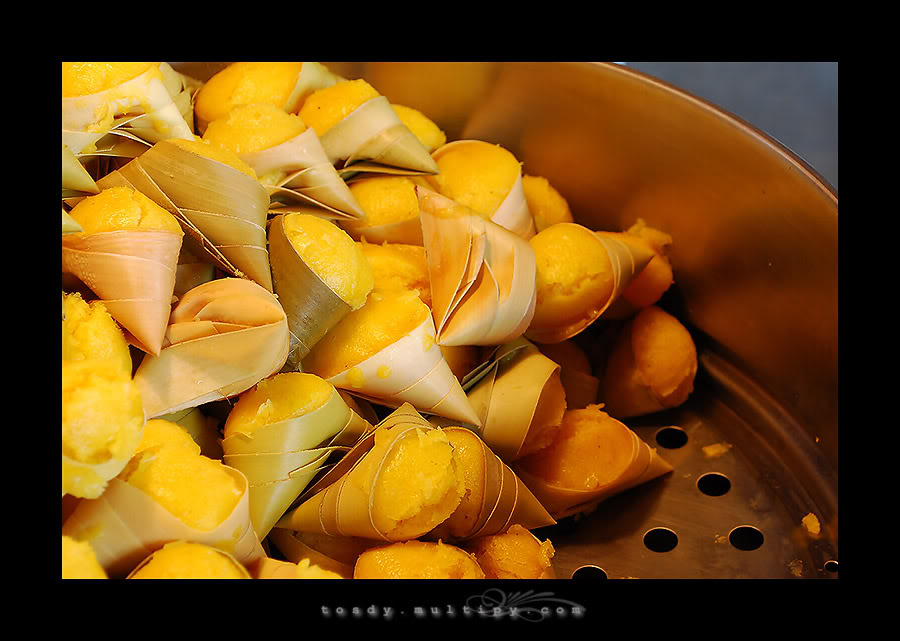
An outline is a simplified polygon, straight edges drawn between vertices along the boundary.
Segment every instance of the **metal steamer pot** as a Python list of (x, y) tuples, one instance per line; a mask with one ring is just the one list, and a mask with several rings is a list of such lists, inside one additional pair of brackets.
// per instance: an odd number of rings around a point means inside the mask
[[(838, 202), (836, 190), (799, 157), (767, 135), (708, 102), (625, 66), (601, 63), (324, 63), (346, 78), (364, 78), (393, 102), (421, 110), (453, 139), (478, 139), (503, 145), (522, 162), (525, 173), (545, 177), (567, 199), (577, 222), (598, 230), (624, 230), (639, 218), (674, 237), (670, 255), (677, 283), (659, 303), (688, 326), (697, 344), (700, 367), (692, 397), (680, 408), (625, 422), (675, 467), (674, 473), (607, 500), (592, 514), (535, 533), (551, 540), (557, 552), (553, 562), (560, 578), (838, 578), (837, 528), (838, 404)], [(171, 63), (178, 70), (204, 81), (226, 63)], [(720, 446), (718, 456), (709, 456), (710, 446)], [(809, 528), (813, 514), (820, 529)]]

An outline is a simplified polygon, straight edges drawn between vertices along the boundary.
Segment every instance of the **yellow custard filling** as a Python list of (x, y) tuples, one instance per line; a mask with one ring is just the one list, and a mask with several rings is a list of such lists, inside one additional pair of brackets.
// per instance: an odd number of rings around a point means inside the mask
[(347, 233), (328, 220), (307, 214), (286, 214), (284, 218), (284, 230), (287, 238), (307, 266), (346, 303), (354, 310), (363, 306), (373, 286), (373, 277), (371, 267), (359, 247)]
[(391, 104), (394, 110), (400, 119), (430, 153), (445, 144), (447, 139), (445, 133), (440, 129), (436, 123), (431, 120), (420, 111), (410, 107), (396, 104)]
[(125, 186), (107, 188), (96, 195), (88, 197), (78, 203), (70, 212), (70, 216), (80, 224), (86, 234), (125, 230), (154, 231), (165, 231), (183, 235), (183, 230), (174, 216), (140, 192)]
[(359, 243), (360, 248), (370, 264), (373, 274), (373, 290), (378, 291), (403, 290), (417, 291), (423, 302), (430, 307), (431, 303), (430, 281), (424, 247), (420, 246), (395, 243), (385, 243), (380, 245), (371, 243)]
[(521, 165), (512, 153), (500, 146), (480, 141), (467, 141), (437, 155), (436, 162), (440, 171), (439, 175), (426, 177), (438, 192), (450, 199), (471, 209), (484, 218), (490, 218), (504, 201), (521, 172)]
[(354, 569), (354, 579), (485, 579), (484, 573), (473, 556), (457, 547), (439, 542), (408, 541), (373, 548), (362, 553), (356, 563)]
[(351, 192), (365, 213), (367, 226), (380, 226), (404, 221), (419, 217), (419, 204), (416, 192), (416, 185), (410, 178), (401, 176), (377, 176), (354, 181), (349, 186)]
[(245, 569), (232, 559), (216, 549), (207, 545), (182, 541), (178, 541), (167, 544), (152, 555), (152, 559), (131, 575), (131, 579), (241, 579), (250, 578)]
[(353, 367), (407, 335), (429, 317), (431, 312), (414, 291), (396, 291), (372, 292), (365, 305), (347, 315), (319, 341), (314, 346), (303, 362), (304, 370), (326, 379)]
[(116, 364), (124, 376), (131, 378), (133, 364), (128, 344), (121, 328), (110, 315), (101, 301), (86, 302), (78, 292), (64, 295), (63, 304), (65, 317), (62, 323), (62, 359), (75, 361), (90, 360), (110, 360)]
[(109, 577), (97, 560), (96, 555), (89, 543), (77, 540), (63, 534), (62, 539), (62, 579), (105, 579)]
[(224, 429), (224, 437), (228, 438), (238, 432), (250, 433), (264, 426), (311, 413), (324, 405), (334, 393), (334, 387), (316, 375), (298, 372), (285, 372), (263, 380), (254, 387), (243, 393), (228, 415)]
[(116, 87), (139, 76), (155, 66), (159, 66), (159, 62), (62, 62), (62, 97), (77, 97), (90, 95)]
[(539, 232), (554, 224), (566, 222), (573, 223), (573, 217), (567, 201), (549, 182), (546, 178), (536, 176), (524, 175), (522, 179), (523, 189), (528, 207), (534, 220), (536, 229)]
[(561, 223), (547, 227), (529, 240), (536, 256), (536, 306), (531, 328), (548, 329), (564, 326), (589, 317), (593, 311), (603, 306), (612, 294), (614, 286), (612, 267), (607, 251), (592, 231), (580, 225), (572, 223)]
[(321, 136), (361, 105), (381, 94), (363, 79), (355, 79), (333, 85), (313, 92), (305, 101), (298, 114), (303, 121)]
[(197, 93), (194, 110), (200, 120), (210, 122), (226, 116), (234, 107), (247, 104), (267, 103), (279, 108), (283, 108), (292, 94), (303, 66), (303, 62), (235, 62), (211, 77)]
[(135, 455), (120, 475), (120, 479), (143, 491), (169, 512), (191, 527), (203, 531), (212, 531), (232, 513), (243, 494), (243, 489), (234, 475), (228, 472), (222, 463), (205, 457), (186, 447), (161, 445), (143, 450)]
[(307, 127), (300, 117), (288, 113), (273, 105), (264, 103), (235, 106), (225, 117), (210, 122), (203, 135), (203, 140), (223, 147), (236, 154), (259, 152), (276, 146), (294, 138), (305, 131)]

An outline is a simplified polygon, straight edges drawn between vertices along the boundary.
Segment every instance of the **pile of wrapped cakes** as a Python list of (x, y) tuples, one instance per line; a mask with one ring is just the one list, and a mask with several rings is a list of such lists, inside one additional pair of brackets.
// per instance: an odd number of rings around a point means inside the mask
[[(672, 472), (671, 465), (621, 421), (681, 405), (693, 390), (698, 356), (689, 331), (656, 303), (675, 280), (668, 256), (672, 237), (639, 221), (625, 231), (595, 231), (576, 223), (564, 197), (502, 146), (481, 140), (452, 140), (423, 112), (391, 102), (366, 80), (340, 77), (320, 63), (231, 63), (203, 83), (163, 63), (62, 63), (62, 577), (76, 578), (555, 578), (552, 543), (531, 533), (568, 517), (587, 514), (606, 498)], [(587, 328), (604, 337), (602, 353), (588, 347)]]

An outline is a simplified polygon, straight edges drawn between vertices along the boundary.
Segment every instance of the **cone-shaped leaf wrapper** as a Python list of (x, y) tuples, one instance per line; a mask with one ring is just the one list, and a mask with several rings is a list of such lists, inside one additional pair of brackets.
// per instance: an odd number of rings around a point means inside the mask
[[(199, 529), (171, 512), (143, 489), (119, 478), (113, 479), (99, 499), (83, 499), (63, 525), (63, 534), (90, 542), (100, 563), (111, 577), (124, 577), (144, 559), (169, 542), (181, 540), (210, 545), (225, 550), (241, 563), (247, 564), (265, 555), (251, 525), (246, 478), (237, 470), (220, 465), (223, 474), (229, 475), (240, 493), (240, 497), (229, 514), (210, 530)], [(135, 460), (143, 458), (140, 451)]]
[(535, 310), (535, 254), (528, 242), (496, 224), (483, 219), (467, 208), (425, 188), (417, 187), (420, 205), (420, 215), (431, 283), (432, 305), (438, 341), (441, 345), (496, 345), (511, 341), (520, 336), (530, 324)]
[(291, 336), (291, 349), (287, 365), (294, 370), (322, 337), (352, 311), (361, 308), (372, 288), (373, 279), (371, 269), (361, 251), (347, 234), (333, 223), (308, 214), (292, 213), (274, 217), (269, 228), (269, 247), (275, 291), (287, 315)]
[(506, 531), (509, 526), (517, 524), (529, 529), (553, 525), (555, 521), (511, 469), (469, 428), (451, 426), (442, 429), (461, 457), (466, 493), (459, 508), (445, 521), (425, 537), (430, 540), (442, 540), (450, 543), (472, 538), (493, 535)]
[(525, 335), (531, 340), (540, 343), (553, 343), (560, 342), (578, 334), (598, 319), (646, 266), (654, 256), (650, 249), (631, 244), (622, 239), (623, 234), (608, 232), (595, 232), (575, 223), (557, 223), (541, 231), (529, 241), (536, 254), (537, 268), (537, 300), (534, 315)]
[[(271, 541), (281, 554), (290, 561), (296, 564), (306, 562), (310, 565), (314, 565), (347, 579), (353, 578), (353, 566), (358, 555), (367, 548), (380, 543), (369, 539), (362, 539), (346, 537), (335, 538), (318, 535), (308, 535), (304, 533), (276, 527), (271, 532), (267, 540)], [(315, 537), (321, 539), (329, 539), (333, 548), (335, 545), (346, 546), (342, 553), (336, 556), (327, 551), (317, 549), (306, 542), (305, 536)]]
[(520, 163), (510, 152), (500, 146), (477, 140), (457, 140), (442, 146), (432, 154), (441, 173), (427, 179), (434, 189), (451, 200), (468, 207), (483, 217), (527, 240), (536, 234), (536, 227), (525, 194)]
[(115, 121), (116, 116), (124, 114), (146, 114), (149, 126), (159, 138), (193, 139), (192, 131), (166, 87), (161, 64), (157, 63), (63, 63), (62, 140), (76, 155), (85, 151), (84, 133), (101, 136), (122, 123)]
[(227, 278), (204, 283), (185, 294), (172, 311), (165, 344), (159, 356), (145, 356), (133, 378), (140, 388), (147, 419), (239, 394), (280, 369), (286, 361), (289, 343), (287, 321), (283, 310), (275, 297), (256, 283), (245, 279)]
[(219, 267), (231, 275), (250, 278), (272, 292), (272, 283), (265, 229), (269, 200), (266, 188), (257, 181), (255, 172), (232, 153), (222, 148), (197, 141), (180, 141), (166, 140), (158, 143), (120, 169), (109, 174), (98, 181), (100, 188), (115, 185), (128, 185), (142, 192), (176, 217), (204, 254)]
[(73, 274), (102, 299), (107, 310), (133, 337), (136, 345), (150, 354), (158, 354), (165, 334), (175, 284), (176, 270), (183, 234), (176, 220), (142, 193), (126, 187), (114, 187), (84, 199), (70, 212), (70, 216), (83, 227), (84, 232), (64, 235), (62, 241), (62, 272)]
[(303, 362), (303, 369), (326, 379), (335, 386), (382, 405), (395, 407), (408, 402), (419, 411), (473, 424), (480, 423), (460, 385), (435, 340), (434, 326), (429, 309), (413, 290), (372, 291), (364, 306), (346, 316), (317, 343)]
[(398, 541), (414, 539), (430, 531), (453, 513), (460, 503), (464, 490), (459, 457), (446, 435), (439, 429), (432, 426), (407, 403), (390, 415), (360, 441), (310, 490), (311, 495), (279, 521), (276, 527), (331, 536), (351, 536), (387, 541)]
[[(373, 427), (349, 408), (335, 388), (315, 375), (293, 372), (280, 374), (265, 380), (242, 396), (226, 420), (223, 443), (224, 463), (244, 473), (250, 485), (250, 500), (251, 516), (257, 536), (262, 540), (303, 490), (336, 447), (349, 447)], [(272, 414), (270, 423), (265, 416), (267, 408)]]
[(625, 425), (603, 412), (597, 404), (584, 409), (567, 411), (560, 432), (550, 446), (514, 463), (513, 468), (546, 509), (557, 519), (593, 509), (598, 503), (609, 497), (654, 479), (672, 471), (672, 467)]
[(386, 97), (382, 96), (362, 79), (339, 83), (313, 93), (305, 102), (298, 114), (304, 121), (315, 129), (330, 160), (341, 170), (375, 172), (383, 171), (413, 174), (434, 174), (438, 172), (437, 166), (426, 148), (401, 120)]
[(81, 192), (93, 194), (97, 194), (100, 190), (91, 176), (68, 146), (62, 144), (62, 187), (64, 196), (68, 190), (75, 192)]
[(478, 367), (462, 381), (469, 399), (481, 422), (478, 433), (495, 454), (505, 461), (510, 462), (549, 445), (557, 429), (566, 408), (566, 399), (558, 365), (538, 351), (534, 345), (521, 338), (497, 349), (489, 361)]
[(271, 104), (250, 104), (236, 107), (225, 117), (211, 122), (204, 133), (204, 140), (227, 148), (253, 168), (259, 179), (268, 188), (272, 198), (287, 203), (311, 204), (327, 209), (329, 214), (338, 218), (355, 219), (362, 218), (364, 213), (327, 156), (314, 129), (308, 128), (298, 116), (288, 113)]

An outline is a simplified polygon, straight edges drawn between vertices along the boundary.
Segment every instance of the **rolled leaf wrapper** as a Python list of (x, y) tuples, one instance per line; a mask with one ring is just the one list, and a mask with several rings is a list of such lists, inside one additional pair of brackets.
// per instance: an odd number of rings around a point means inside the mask
[(83, 229), (78, 222), (73, 219), (65, 209), (62, 209), (62, 235), (82, 232)]
[(362, 104), (334, 126), (320, 136), (322, 145), (332, 163), (337, 166), (339, 171), (406, 174), (415, 175), (434, 174), (438, 172), (437, 166), (428, 151), (397, 115), (386, 96), (378, 96)]
[(274, 171), (282, 171), (288, 175), (268, 189), (271, 198), (287, 202), (307, 203), (325, 208), (340, 219), (354, 220), (364, 218), (365, 214), (328, 157), (314, 129), (308, 128), (300, 134), (283, 143), (261, 151), (237, 154), (261, 176)]
[(566, 394), (566, 409), (580, 409), (596, 403), (601, 380), (593, 375), (591, 365), (585, 352), (572, 341), (564, 341), (559, 343), (537, 345), (538, 349), (549, 358), (560, 365), (560, 378)]
[(145, 356), (133, 377), (141, 391), (145, 414), (148, 419), (239, 394), (280, 369), (287, 359), (289, 341), (287, 319), (280, 304), (274, 295), (252, 281), (234, 278), (224, 278), (205, 283), (185, 294), (172, 311), (164, 345), (158, 356)]
[(120, 578), (126, 575), (151, 554), (170, 542), (181, 540), (206, 544), (228, 552), (240, 563), (248, 564), (263, 556), (264, 552), (251, 525), (246, 478), (238, 471), (224, 467), (244, 488), (243, 494), (231, 514), (212, 530), (204, 531), (191, 527), (163, 507), (142, 490), (118, 478), (111, 480), (105, 492), (99, 498), (81, 501), (62, 527), (63, 534), (90, 542), (100, 564), (112, 578)]
[[(525, 333), (526, 337), (538, 343), (556, 343), (575, 336), (596, 321), (624, 291), (633, 280), (646, 266), (654, 256), (652, 251), (629, 243), (623, 239), (621, 233), (613, 232), (593, 232), (606, 251), (609, 258), (612, 271), (613, 287), (606, 300), (595, 306), (579, 319), (553, 327), (529, 327)], [(551, 226), (548, 230), (556, 226)]]
[(248, 432), (237, 431), (223, 439), (224, 463), (244, 473), (249, 483), (251, 518), (258, 537), (262, 540), (312, 479), (335, 448), (352, 446), (363, 434), (372, 429), (370, 424), (350, 409), (336, 389), (325, 404), (307, 414), (261, 427)]
[(565, 395), (555, 402), (560, 406), (554, 411), (551, 407), (547, 417), (538, 415), (538, 409), (545, 396), (545, 389), (553, 383), (553, 377), (557, 376), (558, 387), (559, 365), (539, 352), (536, 346), (521, 338), (497, 349), (486, 365), (480, 366), (463, 380), (463, 385), (481, 423), (478, 433), (484, 441), (501, 460), (511, 462), (530, 452), (535, 437), (541, 440), (539, 435), (530, 435), (531, 430), (543, 430), (554, 425), (535, 424), (535, 418), (541, 421), (557, 413), (560, 420), (565, 409)]
[(471, 487), (471, 495), (481, 499), (468, 506), (465, 500), (452, 516), (423, 538), (430, 540), (441, 540), (451, 543), (505, 532), (511, 525), (519, 524), (527, 530), (556, 524), (556, 522), (509, 466), (505, 463), (469, 428), (451, 426), (442, 428), (456, 447), (471, 447), (473, 451), (463, 455), (465, 467), (471, 465), (473, 481), (479, 487)]
[(458, 380), (454, 375), (435, 340), (434, 324), (430, 316), (408, 334), (359, 363), (326, 379), (336, 387), (381, 405), (395, 408), (407, 402), (421, 412), (439, 415), (451, 419), (477, 425), (481, 424)]
[(556, 520), (575, 514), (590, 511), (605, 499), (657, 478), (672, 471), (673, 467), (631, 430), (615, 419), (609, 418), (616, 429), (606, 432), (604, 448), (617, 452), (608, 469), (603, 470), (603, 474), (610, 475), (610, 468), (616, 471), (615, 477), (590, 489), (564, 487), (556, 483), (545, 480), (535, 471), (541, 457), (554, 456), (553, 446), (514, 463), (513, 469), (541, 503)]
[(81, 192), (91, 194), (96, 194), (100, 192), (94, 180), (75, 155), (67, 145), (62, 144), (62, 183), (63, 195), (65, 196), (67, 191), (76, 192)]
[[(390, 519), (382, 520), (377, 512), (376, 492), (383, 476), (389, 472), (391, 460), (400, 467), (397, 457), (402, 441), (413, 437), (419, 444), (437, 429), (430, 424), (409, 404), (404, 404), (380, 423), (374, 430), (363, 436), (347, 454), (302, 496), (299, 506), (289, 512), (276, 524), (276, 528), (316, 533), (339, 537), (358, 537), (388, 542), (414, 539), (433, 529), (428, 518), (422, 518), (422, 512), (435, 512), (436, 518), (449, 516), (458, 504), (462, 493), (462, 485), (456, 477), (457, 469), (432, 469), (435, 462), (423, 462), (429, 471), (454, 481), (453, 487), (437, 498), (431, 497), (436, 502), (420, 506), (418, 513), (386, 532), (377, 523), (387, 523)], [(415, 492), (417, 488), (411, 486), (410, 491)], [(446, 447), (453, 449), (447, 441)], [(457, 459), (452, 459), (452, 467)]]
[[(523, 180), (521, 171), (503, 200), (491, 214), (488, 218), (493, 222), (527, 240), (536, 234), (536, 228), (533, 216), (530, 211), (523, 186)], [(456, 140), (440, 147), (432, 155), (438, 165), (443, 156), (467, 146), (480, 146), (489, 144), (478, 140)]]
[(534, 314), (536, 297), (535, 282), (536, 268), (535, 253), (527, 241), (494, 223), (485, 220), (467, 208), (425, 188), (417, 187), (420, 203), (420, 216), (432, 290), (432, 306), (438, 342), (442, 345), (497, 345), (511, 341), (522, 335), (528, 327)]
[(285, 229), (285, 215), (278, 215), (271, 222), (269, 228), (269, 250), (271, 258), (271, 269), (274, 280), (274, 289), (285, 311), (290, 332), (290, 353), (287, 361), (290, 368), (296, 369), (302, 359), (308, 355), (311, 348), (333, 327), (351, 311), (351, 305), (344, 300), (309, 267), (288, 239)]
[(158, 143), (124, 166), (99, 180), (100, 188), (117, 185), (127, 185), (143, 193), (175, 216), (203, 253), (222, 270), (234, 276), (249, 278), (271, 291), (273, 287), (267, 247), (265, 226), (268, 213), (269, 196), (265, 187), (252, 176), (222, 162), (201, 155), (167, 140)]
[[(151, 129), (156, 137), (193, 140), (193, 132), (167, 89), (160, 63), (154, 63), (145, 71), (133, 78), (113, 87), (87, 95), (62, 97), (62, 140), (74, 153), (79, 154), (110, 130), (123, 124), (115, 121), (115, 115), (133, 113), (146, 115)], [(97, 137), (85, 143), (85, 133)]]
[(175, 283), (178, 257), (182, 242), (182, 235), (164, 231), (119, 230), (89, 234), (67, 234), (62, 238), (62, 270), (77, 277), (100, 298), (111, 315), (131, 334), (137, 347), (151, 354), (159, 354), (166, 330)]
[[(173, 102), (192, 133), (194, 133), (194, 123), (193, 100), (197, 90), (202, 86), (201, 82), (174, 70), (168, 63), (163, 62), (159, 65), (163, 83)], [(122, 125), (119, 133), (123, 132), (132, 134), (150, 145), (170, 137), (166, 132), (162, 132), (155, 127), (151, 116), (144, 114), (137, 117)]]
[(301, 564), (304, 560), (327, 571), (335, 573), (343, 578), (349, 579), (353, 577), (353, 563), (348, 563), (330, 556), (308, 545), (298, 537), (299, 533), (286, 529), (276, 528), (271, 531), (268, 537), (282, 555), (294, 564)]

